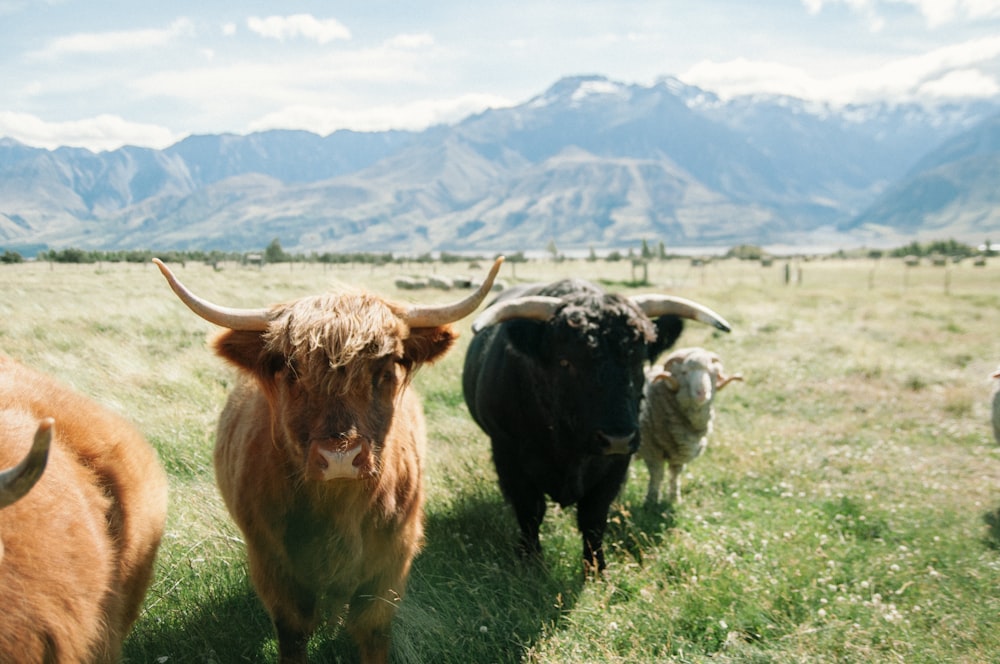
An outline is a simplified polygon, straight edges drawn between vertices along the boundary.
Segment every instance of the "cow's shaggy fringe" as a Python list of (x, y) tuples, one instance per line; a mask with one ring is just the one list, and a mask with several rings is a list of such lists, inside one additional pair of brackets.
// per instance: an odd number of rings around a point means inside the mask
[(323, 295), (308, 297), (277, 307), (274, 319), (264, 338), (268, 350), (286, 358), (288, 365), (303, 384), (329, 394), (346, 394), (357, 391), (359, 380), (367, 379), (369, 362), (377, 358), (399, 353), (398, 344), (405, 329), (397, 313), (381, 299), (370, 294), (358, 292)]

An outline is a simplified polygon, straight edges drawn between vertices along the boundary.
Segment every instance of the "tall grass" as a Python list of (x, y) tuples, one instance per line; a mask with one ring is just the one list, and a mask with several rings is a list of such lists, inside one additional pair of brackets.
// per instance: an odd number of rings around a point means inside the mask
[[(907, 268), (895, 260), (801, 262), (801, 282), (784, 283), (783, 267), (722, 260), (699, 268), (677, 260), (649, 265), (649, 287), (632, 288), (626, 263), (543, 262), (504, 267), (507, 279), (526, 280), (585, 275), (628, 293), (655, 288), (700, 300), (723, 314), (735, 327), (730, 336), (690, 323), (680, 344), (709, 346), (746, 379), (720, 394), (715, 434), (705, 455), (686, 468), (682, 506), (644, 508), (645, 467), (636, 462), (610, 517), (608, 577), (599, 582), (583, 582), (574, 512), (551, 506), (543, 527), (544, 562), (528, 566), (515, 555), (516, 525), (496, 486), (487, 439), (470, 420), (461, 397), (460, 376), (469, 327), (450, 356), (417, 374), (430, 426), (426, 547), (417, 559), (394, 628), (394, 659), (401, 662), (983, 662), (1000, 660), (1000, 452), (990, 435), (988, 375), (1000, 360), (1000, 265)], [(277, 657), (271, 626), (248, 581), (242, 544), (216, 493), (210, 463), (216, 418), (232, 380), (232, 372), (205, 347), (213, 328), (185, 310), (151, 266), (55, 266), (29, 264), (0, 267), (0, 350), (63, 380), (127, 416), (145, 432), (172, 477), (168, 529), (144, 612), (125, 647), (126, 662), (268, 662)], [(289, 266), (213, 269), (191, 264), (179, 269), (180, 277), (205, 296), (235, 305), (257, 306), (347, 284), (359, 284), (398, 299), (445, 300), (453, 293), (396, 291), (392, 280), (400, 268)], [(354, 661), (354, 648), (333, 624), (311, 643), (316, 661)], [(453, 267), (416, 264), (405, 272), (452, 271)]]

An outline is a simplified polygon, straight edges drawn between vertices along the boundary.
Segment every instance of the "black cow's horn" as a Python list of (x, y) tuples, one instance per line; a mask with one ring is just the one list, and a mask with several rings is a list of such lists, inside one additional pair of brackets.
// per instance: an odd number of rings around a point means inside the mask
[(693, 301), (678, 297), (659, 294), (644, 294), (629, 297), (650, 319), (671, 314), (705, 323), (725, 332), (731, 332), (731, 327), (727, 321), (710, 309)]
[(472, 331), (477, 332), (484, 328), (515, 318), (542, 321), (546, 321), (552, 318), (556, 310), (563, 302), (562, 298), (547, 296), (525, 296), (497, 303), (484, 310), (475, 320), (472, 325)]
[(151, 259), (158, 267), (179, 299), (200, 317), (211, 323), (234, 330), (247, 331), (265, 331), (270, 323), (270, 309), (265, 308), (257, 309), (241, 309), (226, 307), (214, 304), (192, 293), (181, 283), (159, 258)]
[(0, 472), (0, 509), (13, 503), (22, 497), (31, 489), (41, 476), (46, 466), (52, 435), (52, 427), (54, 422), (53, 418), (45, 418), (39, 423), (31, 449), (20, 463), (10, 469)]
[(435, 327), (457, 321), (468, 315), (477, 308), (486, 297), (492, 288), (493, 283), (504, 260), (502, 255), (495, 260), (494, 264), (486, 278), (476, 292), (457, 302), (445, 305), (427, 306), (413, 306), (403, 314), (403, 318), (411, 328)]

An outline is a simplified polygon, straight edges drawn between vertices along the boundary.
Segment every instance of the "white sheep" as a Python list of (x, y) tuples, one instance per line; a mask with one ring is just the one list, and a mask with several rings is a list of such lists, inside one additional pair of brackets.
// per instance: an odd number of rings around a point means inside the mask
[(679, 477), (684, 465), (696, 458), (705, 450), (712, 428), (714, 395), (731, 381), (743, 379), (741, 374), (725, 376), (722, 362), (717, 354), (698, 347), (677, 349), (669, 355), (662, 365), (655, 365), (646, 372), (646, 381), (640, 415), (640, 446), (636, 455), (645, 461), (650, 474), (646, 500), (647, 505), (659, 502), (665, 462), (670, 470), (669, 502), (677, 504), (681, 503)]
[[(997, 443), (1000, 443), (1000, 382), (994, 390), (992, 401), (992, 421), (994, 437)], [(1000, 378), (1000, 367), (995, 372), (991, 374), (991, 378), (996, 379)]]

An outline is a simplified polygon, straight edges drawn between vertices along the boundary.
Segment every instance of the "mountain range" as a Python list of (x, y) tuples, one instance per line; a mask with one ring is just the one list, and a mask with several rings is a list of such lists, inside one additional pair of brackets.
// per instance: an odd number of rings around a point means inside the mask
[(487, 110), (456, 123), (414, 132), (336, 132), (325, 137), (304, 131), (276, 130), (257, 133), (191, 136), (163, 150), (129, 147), (97, 153), (81, 148), (38, 149), (0, 138), (0, 248), (169, 249), (259, 250), (276, 238), (285, 250), (297, 252), (391, 251), (395, 252), (536, 250), (555, 244), (560, 250), (633, 247), (645, 240), (670, 247), (724, 247), (745, 243), (764, 245), (887, 245), (925, 239), (953, 239), (977, 243), (1000, 233), (1000, 98), (934, 104), (877, 104), (836, 107), (779, 96), (748, 96), (726, 99), (668, 77), (649, 85), (625, 84), (596, 75), (565, 78), (516, 107)]

